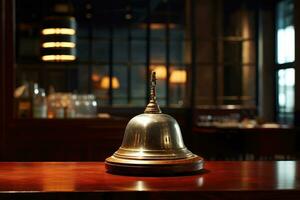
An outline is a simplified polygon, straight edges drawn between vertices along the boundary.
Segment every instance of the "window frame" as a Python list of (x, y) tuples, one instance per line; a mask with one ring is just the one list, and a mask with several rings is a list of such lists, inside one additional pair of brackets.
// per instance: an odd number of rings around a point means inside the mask
[[(287, 0), (281, 0), (276, 3), (275, 12), (275, 69), (274, 67), (275, 74), (275, 78), (274, 76), (275, 82), (275, 116), (276, 122), (280, 122), (281, 120), (279, 116), (280, 116), (279, 99), (279, 79), (278, 74), (279, 70), (290, 69), (294, 69), (295, 71), (295, 57), (293, 62), (279, 63), (278, 62), (278, 32), (279, 28), (278, 26), (279, 14), (278, 5), (282, 2)], [(294, 107), (294, 111), (290, 113), (288, 112), (281, 113), (284, 115), (283, 119), (282, 119), (284, 123), (292, 124), (294, 123), (295, 113), (294, 115), (295, 108), (295, 104)], [(287, 116), (289, 114), (293, 114), (292, 121), (288, 121)], [(295, 19), (295, 12), (293, 9), (293, 19)], [(295, 24), (293, 21), (293, 25), (295, 28)], [(295, 87), (294, 89), (294, 94), (295, 92)], [(292, 1), (294, 0), (290, 0)]]

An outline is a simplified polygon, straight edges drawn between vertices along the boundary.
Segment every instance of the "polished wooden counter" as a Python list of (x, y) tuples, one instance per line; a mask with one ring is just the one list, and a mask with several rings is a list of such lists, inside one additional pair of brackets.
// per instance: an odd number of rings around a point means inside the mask
[(61, 199), (71, 197), (75, 193), (80, 195), (85, 198), (93, 197), (111, 199), (120, 197), (121, 199), (146, 197), (160, 199), (185, 197), (182, 199), (193, 198), (198, 199), (202, 197), (210, 199), (218, 199), (222, 198), (233, 199), (248, 199), (252, 198), (275, 199), (299, 199), (300, 195), (300, 162), (290, 161), (279, 161), (275, 162), (267, 161), (226, 162), (220, 161), (215, 162), (207, 162), (202, 173), (190, 175), (162, 177), (141, 177), (114, 175), (106, 173), (103, 162), (30, 162), (26, 163), (22, 162), (6, 162), (0, 163), (0, 199), (7, 197), (9, 199), (14, 196), (21, 197), (26, 196), (31, 198), (47, 196), (55, 198), (61, 195)]

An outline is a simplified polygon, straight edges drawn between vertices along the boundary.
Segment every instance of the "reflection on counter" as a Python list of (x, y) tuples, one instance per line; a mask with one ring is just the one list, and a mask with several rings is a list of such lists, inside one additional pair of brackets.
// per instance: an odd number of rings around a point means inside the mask
[(297, 175), (297, 170), (296, 172), (297, 167), (297, 163), (294, 161), (290, 161), (282, 162), (284, 161), (279, 161), (276, 166), (277, 185), (278, 188), (283, 189), (293, 189), (291, 188), (295, 187), (295, 182), (296, 182), (295, 178)]

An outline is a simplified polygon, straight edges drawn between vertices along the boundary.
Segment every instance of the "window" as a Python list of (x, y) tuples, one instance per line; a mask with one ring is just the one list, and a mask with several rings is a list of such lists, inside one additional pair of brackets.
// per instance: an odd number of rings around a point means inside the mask
[(295, 71), (294, 67), (295, 53), (295, 40), (294, 19), (293, 15), (294, 9), (294, 5), (292, 0), (285, 0), (279, 2), (277, 6), (277, 39), (276, 72), (277, 92), (276, 99), (277, 109), (276, 107), (277, 115), (277, 121), (281, 123), (293, 123), (294, 118), (295, 84)]
[[(256, 97), (257, 57), (256, 32), (257, 10), (256, 1), (243, 1), (227, 0), (225, 1), (209, 1), (215, 3), (207, 3), (206, 8), (196, 13), (196, 42), (197, 48), (196, 52), (197, 78), (196, 83), (197, 87), (196, 94), (196, 101), (199, 106), (204, 105), (239, 105), (247, 107), (256, 107)], [(199, 9), (202, 6), (201, 1), (196, 1), (199, 5)]]
[(295, 78), (295, 72), (294, 68), (288, 68), (286, 69), (279, 69), (277, 73), (278, 79), (278, 110), (279, 108), (278, 117), (280, 121), (281, 122), (291, 122), (293, 121), (294, 103), (295, 96), (294, 92)]
[[(39, 87), (44, 88), (48, 94), (54, 88), (56, 92), (82, 94), (94, 94), (100, 102), (100, 107), (105, 106), (145, 106), (148, 100), (150, 71), (161, 68), (160, 77), (157, 83), (159, 105), (169, 107), (185, 107), (187, 98), (186, 85), (188, 81), (188, 69), (190, 65), (190, 47), (186, 43), (191, 43), (189, 37), (190, 32), (186, 22), (189, 18), (190, 13), (186, 11), (190, 6), (189, 1), (173, 0), (152, 0), (126, 1), (122, 0), (102, 1), (88, 0), (84, 1), (74, 0), (66, 1), (24, 0), (16, 0), (16, 62), (17, 66), (16, 77), (16, 86), (32, 83), (38, 83)], [(58, 63), (43, 62), (40, 58), (41, 37), (41, 29), (45, 18), (51, 15), (57, 2), (69, 4), (72, 9), (71, 15), (76, 18), (76, 60), (72, 62)], [(171, 82), (170, 78), (177, 70), (183, 70), (184, 78), (180, 81)]]
[[(16, 87), (30, 83), (39, 83), (38, 87), (45, 88), (47, 95), (55, 88), (55, 92), (80, 94), (93, 94), (99, 101), (99, 107), (143, 107), (148, 103), (150, 71), (154, 70), (158, 72), (157, 89), (159, 104), (163, 107), (171, 107), (175, 108), (188, 106), (215, 105), (238, 105), (255, 107), (256, 103), (257, 53), (256, 36), (257, 8), (257, 1), (242, 0), (238, 2), (234, 0), (218, 1), (164, 0), (115, 0), (107, 1), (85, 0), (71, 0), (67, 1), (55, 0), (16, 0)], [(41, 28), (46, 17), (50, 15), (55, 2), (64, 2), (72, 5), (72, 15), (76, 20), (76, 60), (68, 63), (50, 63), (41, 61)]]

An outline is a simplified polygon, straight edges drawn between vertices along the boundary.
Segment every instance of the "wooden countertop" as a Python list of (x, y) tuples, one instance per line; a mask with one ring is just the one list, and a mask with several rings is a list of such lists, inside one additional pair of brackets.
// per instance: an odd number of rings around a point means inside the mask
[(278, 198), (291, 199), (300, 195), (300, 162), (292, 161), (279, 161), (275, 162), (267, 161), (262, 161), (228, 162), (218, 161), (216, 162), (206, 162), (206, 171), (199, 174), (169, 177), (141, 177), (114, 175), (106, 173), (104, 163), (100, 162), (4, 162), (0, 163), (0, 197), (10, 197), (15, 194), (24, 194), (59, 193), (66, 194), (76, 192), (88, 194), (113, 193), (121, 194), (123, 192), (144, 192), (148, 193), (163, 192), (162, 195), (181, 193), (191, 197), (207, 196), (216, 195), (220, 197), (243, 197), (244, 194), (248, 197), (260, 197), (274, 199)]

